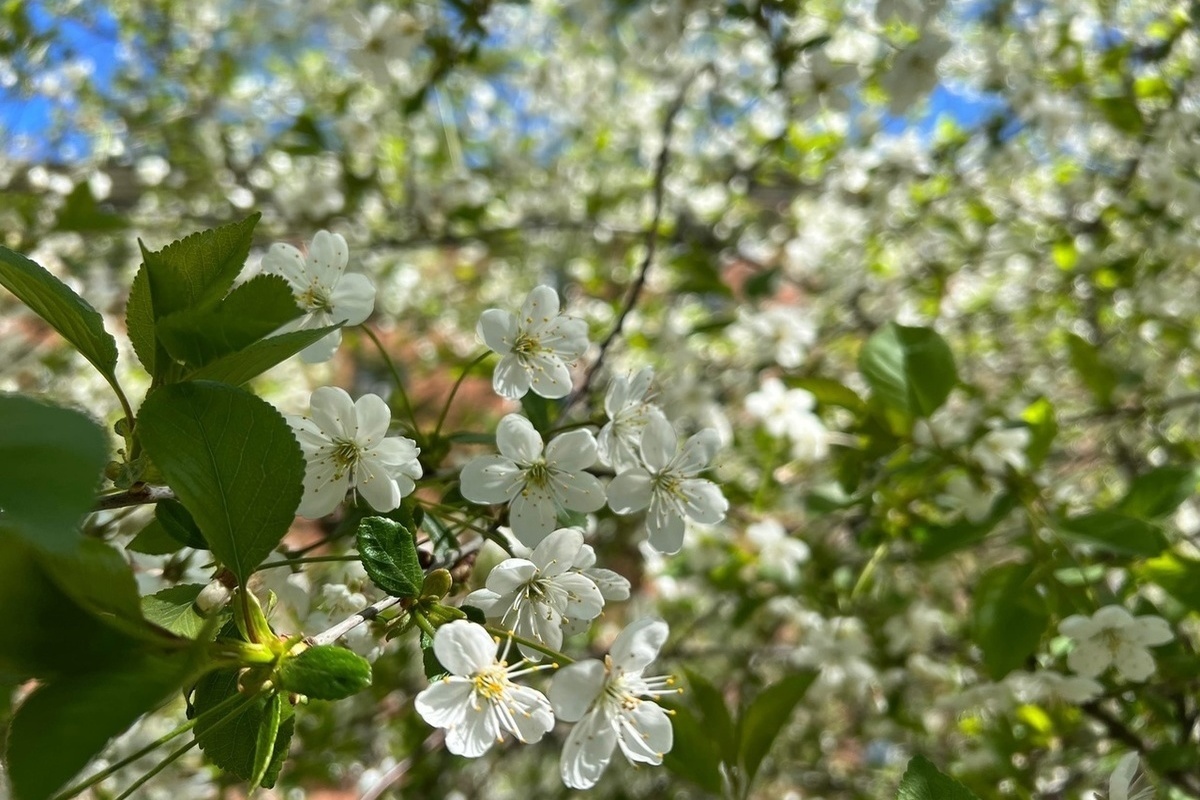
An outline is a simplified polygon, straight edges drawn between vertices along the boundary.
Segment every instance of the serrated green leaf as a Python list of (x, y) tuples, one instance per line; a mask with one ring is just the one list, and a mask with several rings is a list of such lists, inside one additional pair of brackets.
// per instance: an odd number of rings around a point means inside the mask
[(260, 562), (276, 547), (294, 520), (294, 513), (301, 499), (305, 460), (286, 420), (270, 404), (238, 388), (209, 382), (187, 382), (164, 387), (147, 398), (138, 416), (138, 426), (145, 449), (198, 526), (214, 555), (236, 575), (242, 585)]
[(998, 680), (1022, 665), (1038, 646), (1050, 619), (1045, 602), (1032, 583), (1033, 567), (1026, 563), (1012, 563), (996, 567), (983, 574), (977, 582), (972, 611), (972, 637), (982, 651), (984, 664), (993, 680)]
[(156, 252), (149, 251), (142, 243), (143, 263), (133, 282), (126, 310), (127, 329), (138, 358), (159, 385), (178, 377), (174, 364), (158, 340), (156, 328), (159, 320), (173, 313), (215, 305), (231, 288), (247, 257), (254, 228), (260, 215), (256, 213), (242, 221), (186, 237)]
[(675, 703), (663, 703), (671, 712), (671, 723), (673, 731), (673, 744), (671, 750), (664, 755), (663, 765), (678, 776), (693, 782), (708, 792), (719, 796), (722, 790), (722, 780), (720, 772), (721, 757), (717, 747), (695, 715), (687, 708)]
[(930, 762), (922, 756), (916, 756), (911, 759), (898, 789), (897, 800), (979, 800), (976, 796), (959, 782), (943, 774)]
[(286, 281), (281, 277), (273, 275), (260, 275), (235, 288), (230, 294), (213, 307), (185, 309), (159, 318), (156, 329), (158, 338), (171, 358), (191, 366), (202, 366), (222, 357), (242, 350), (300, 316), (301, 312)]
[(357, 545), (364, 568), (374, 583), (382, 590), (395, 597), (412, 598), (419, 596), (424, 579), (424, 573), (419, 561), (415, 541), (412, 534), (404, 525), (383, 517), (374, 516), (363, 519), (359, 524), (357, 535)]
[[(243, 780), (249, 780), (255, 772), (259, 747), (259, 733), (267, 717), (270, 698), (264, 695), (251, 702), (230, 720), (219, 725), (221, 720), (217, 718), (202, 720), (195, 725), (196, 740), (208, 759), (219, 768)], [(238, 670), (226, 669), (210, 673), (197, 682), (193, 698), (193, 716), (202, 715), (237, 694)], [(294, 727), (294, 709), (286, 702), (280, 709), (280, 719), (269, 765), (260, 784), (265, 788), (273, 786), (286, 755)]]
[(807, 671), (793, 674), (764, 689), (747, 708), (739, 722), (740, 758), (748, 782), (752, 781), (771, 746), (787, 723), (796, 707), (816, 678), (816, 673)]
[(706, 731), (716, 745), (722, 759), (727, 764), (736, 764), (738, 757), (738, 744), (734, 723), (721, 694), (711, 683), (700, 674), (684, 668), (692, 701), (699, 710)]
[(943, 404), (958, 381), (953, 354), (940, 335), (931, 329), (905, 326), (889, 323), (871, 336), (860, 353), (858, 366), (874, 393), (890, 410), (912, 417), (927, 417)]
[(329, 326), (315, 329), (289, 332), (258, 341), (237, 352), (218, 358), (187, 374), (187, 380), (210, 380), (235, 385), (242, 384), (300, 352), (340, 326)]
[(39, 687), (21, 704), (14, 717), (8, 742), (7, 763), (15, 800), (44, 800), (61, 788), (116, 736), (124, 731), (142, 715), (159, 706), (187, 681), (197, 667), (195, 656), (190, 652), (178, 651), (168, 655), (135, 652), (104, 670), (63, 678)]
[(255, 749), (253, 769), (249, 782), (250, 787), (257, 786), (263, 781), (274, 759), (275, 749), (282, 720), (284, 706), (288, 704), (280, 694), (274, 693), (268, 700), (258, 731)]
[(115, 369), (118, 355), (115, 340), (104, 328), (102, 317), (93, 307), (37, 263), (5, 247), (0, 246), (0, 283), (49, 324), (94, 366), (109, 383), (115, 385)]
[(321, 700), (339, 700), (357, 693), (371, 685), (372, 672), (370, 663), (360, 656), (344, 648), (332, 646), (320, 646), (307, 649), (296, 656), (284, 658), (278, 669), (277, 674), (280, 686), (286, 690)]
[(91, 509), (108, 455), (108, 441), (100, 427), (80, 413), (43, 404), (16, 395), (0, 395), (0, 506), (4, 523), (20, 532), (32, 543), (49, 551), (67, 552), (77, 547), (81, 539), (78, 528), (81, 518)]
[(164, 555), (174, 553), (180, 550), (184, 545), (169, 535), (157, 519), (152, 519), (129, 543), (126, 547), (127, 550), (148, 555)]
[(1197, 471), (1194, 466), (1162, 466), (1150, 470), (1134, 479), (1125, 495), (1114, 509), (1129, 516), (1152, 520), (1162, 518), (1171, 514), (1186, 500), (1196, 493)]
[(196, 608), (195, 601), (206, 586), (198, 584), (184, 584), (173, 586), (141, 599), (142, 612), (147, 620), (182, 637), (195, 639), (204, 631), (207, 621)]
[(1057, 529), (1066, 537), (1084, 542), (1118, 554), (1133, 556), (1151, 557), (1162, 553), (1169, 545), (1165, 536), (1159, 527), (1151, 523), (1111, 511), (1098, 511), (1058, 521)]

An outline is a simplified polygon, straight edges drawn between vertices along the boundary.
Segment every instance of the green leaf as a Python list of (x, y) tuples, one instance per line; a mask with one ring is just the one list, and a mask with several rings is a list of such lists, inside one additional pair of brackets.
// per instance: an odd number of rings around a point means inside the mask
[(155, 520), (160, 524), (167, 535), (182, 545), (199, 550), (208, 550), (209, 546), (198, 526), (184, 505), (176, 500), (163, 500), (156, 503)]
[(257, 565), (276, 547), (292, 523), (301, 496), (305, 460), (287, 422), (272, 406), (251, 394), (230, 386), (207, 382), (187, 382), (164, 387), (147, 398), (139, 413), (138, 427), (145, 449), (196, 523), (215, 556), (234, 572), (242, 586)]
[(273, 275), (260, 275), (239, 286), (214, 307), (185, 309), (160, 318), (156, 328), (158, 339), (172, 358), (189, 365), (202, 366), (222, 357), (242, 350), (300, 316), (302, 312), (296, 303), (287, 282), (281, 277)]
[(1134, 568), (1134, 572), (1143, 581), (1155, 583), (1165, 591), (1193, 612), (1200, 612), (1200, 561), (1173, 553), (1167, 553), (1161, 556), (1148, 560)]
[(257, 786), (262, 782), (274, 760), (276, 746), (284, 708), (287, 703), (280, 694), (276, 693), (270, 696), (259, 728), (256, 742), (253, 769), (249, 782), (250, 787)]
[[(24, 609), (27, 613), (0, 613), (0, 675), (18, 679), (33, 677), (44, 678), (102, 668), (138, 645), (135, 640), (96, 618), (72, 600), (44, 570), (40, 558), (42, 554), (24, 539), (0, 527), (0, 609)], [(79, 653), (87, 653), (87, 658), (80, 658)]]
[(875, 394), (887, 407), (911, 417), (927, 417), (943, 404), (958, 381), (953, 354), (941, 336), (931, 329), (905, 326), (889, 323), (871, 336), (859, 355), (859, 369)]
[(1046, 398), (1041, 397), (1029, 404), (1022, 414), (1022, 420), (1026, 422), (1031, 432), (1031, 439), (1027, 452), (1031, 464), (1036, 467), (1042, 464), (1049, 453), (1058, 432), (1058, 427), (1053, 404)]
[(918, 547), (915, 558), (922, 561), (932, 561), (969, 547), (983, 540), (1011, 511), (1016, 505), (1017, 501), (1013, 495), (1005, 494), (995, 501), (987, 517), (976, 524), (965, 519), (946, 526), (931, 526), (916, 525), (913, 530), (913, 537)]
[[(208, 759), (219, 768), (243, 780), (252, 779), (259, 762), (260, 739), (259, 733), (273, 711), (269, 707), (272, 701), (268, 696), (263, 695), (256, 698), (231, 719), (221, 724), (221, 715), (199, 721), (195, 727), (196, 740)], [(198, 716), (214, 708), (227, 699), (238, 694), (238, 671), (233, 668), (211, 672), (197, 682), (193, 698), (193, 715)], [(267, 789), (273, 786), (286, 755), (294, 727), (294, 709), (286, 702), (280, 709), (281, 720), (278, 726), (269, 766), (259, 784)]]
[(720, 692), (700, 674), (685, 668), (691, 698), (700, 711), (705, 730), (717, 747), (723, 761), (731, 765), (737, 763), (738, 753), (738, 745), (734, 723)]
[(101, 209), (98, 205), (89, 185), (86, 181), (79, 182), (65, 200), (58, 214), (55, 226), (55, 230), (92, 233), (119, 230), (127, 227), (125, 220), (119, 215)]
[(1145, 125), (1141, 112), (1133, 98), (1122, 95), (1116, 96), (1099, 96), (1092, 98), (1107, 121), (1119, 130), (1129, 135), (1140, 135)]
[(157, 339), (156, 325), (161, 318), (176, 312), (215, 305), (231, 288), (247, 257), (254, 228), (260, 215), (256, 213), (242, 221), (186, 237), (157, 252), (148, 251), (142, 244), (143, 263), (133, 282), (126, 310), (127, 329), (138, 358), (160, 384), (173, 364)]
[(196, 639), (204, 630), (207, 622), (194, 603), (205, 586), (198, 584), (182, 584), (167, 588), (149, 596), (143, 597), (141, 601), (142, 612), (147, 620), (182, 637)]
[(395, 597), (412, 598), (419, 596), (424, 579), (424, 573), (420, 564), (413, 535), (405, 526), (389, 519), (375, 516), (366, 518), (360, 522), (357, 533), (357, 545), (364, 568), (374, 583), (382, 590)]
[(671, 722), (673, 730), (673, 746), (664, 756), (663, 764), (672, 772), (695, 783), (707, 792), (718, 795), (722, 792), (722, 780), (719, 767), (721, 758), (716, 746), (699, 720), (688, 708), (672, 703), (662, 703), (672, 711)]
[(1109, 511), (1097, 511), (1091, 513), (1061, 520), (1057, 526), (1060, 533), (1069, 538), (1076, 539), (1112, 552), (1124, 555), (1150, 557), (1161, 554), (1169, 545), (1160, 527), (1143, 520)]
[(0, 507), (4, 523), (20, 532), (36, 545), (51, 551), (66, 552), (78, 546), (81, 539), (78, 529), (81, 518), (91, 509), (109, 453), (107, 438), (100, 427), (80, 413), (39, 403), (20, 396), (0, 395)]
[(65, 554), (40, 554), (39, 561), (45, 571), (74, 602), (94, 615), (122, 622), (121, 628), (135, 634), (146, 631), (136, 580), (128, 562), (112, 546), (95, 539), (84, 539), (75, 550)]
[(239, 351), (214, 360), (188, 374), (187, 380), (210, 380), (235, 385), (242, 384), (291, 357), (340, 327), (340, 325), (285, 333), (256, 342)]
[(186, 682), (197, 667), (193, 653), (178, 651), (169, 655), (136, 653), (107, 669), (61, 679), (39, 687), (19, 707), (13, 720), (8, 743), (7, 763), (15, 800), (43, 800), (65, 785), (74, 776), (117, 735), (123, 732), (141, 716), (157, 707)]
[(1170, 515), (1186, 500), (1196, 493), (1197, 471), (1194, 466), (1163, 466), (1152, 469), (1133, 480), (1126, 494), (1116, 506), (1116, 510), (1127, 515), (1144, 519), (1159, 519)]
[(898, 789), (897, 800), (979, 800), (974, 794), (959, 782), (941, 773), (930, 761), (919, 755), (911, 759)]
[(1105, 362), (1095, 346), (1076, 334), (1069, 334), (1067, 338), (1068, 354), (1070, 364), (1084, 384), (1089, 390), (1100, 405), (1107, 407), (1112, 405), (1112, 395), (1118, 383), (1118, 377), (1114, 369)]
[(174, 553), (181, 549), (184, 545), (168, 535), (163, 526), (157, 519), (152, 519), (130, 542), (125, 548), (132, 551), (149, 555), (164, 555)]
[(747, 708), (739, 722), (740, 758), (748, 783), (752, 781), (773, 743), (787, 723), (796, 707), (816, 678), (816, 672), (807, 671), (791, 674), (763, 690)]
[(49, 324), (96, 368), (110, 384), (115, 384), (115, 369), (117, 361), (117, 350), (115, 340), (104, 328), (101, 316), (94, 308), (41, 266), (29, 259), (0, 245), (0, 283)]
[(277, 672), (279, 684), (283, 689), (320, 700), (339, 700), (357, 693), (371, 685), (372, 675), (370, 663), (360, 656), (344, 648), (333, 646), (320, 646), (307, 649), (296, 656), (285, 658), (280, 665)]
[(982, 651), (984, 664), (993, 680), (998, 680), (1022, 665), (1037, 648), (1050, 619), (1045, 602), (1032, 582), (1033, 566), (1026, 563), (1012, 563), (996, 567), (983, 574), (977, 582), (972, 611), (972, 636)]
[(818, 403), (824, 406), (839, 406), (858, 413), (865, 409), (865, 404), (859, 395), (839, 381), (826, 378), (803, 378), (786, 381), (789, 387), (803, 389), (811, 393), (816, 399)]

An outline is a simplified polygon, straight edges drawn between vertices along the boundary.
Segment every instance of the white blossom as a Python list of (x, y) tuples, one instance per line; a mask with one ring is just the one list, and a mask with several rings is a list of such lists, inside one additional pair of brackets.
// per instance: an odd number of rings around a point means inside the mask
[(509, 503), (509, 521), (514, 534), (525, 545), (533, 547), (557, 527), (559, 511), (593, 512), (602, 507), (605, 501), (605, 488), (596, 477), (584, 471), (595, 463), (597, 455), (596, 443), (591, 431), (573, 430), (555, 437), (543, 450), (543, 439), (527, 419), (516, 413), (502, 418), (497, 429), (496, 439), (500, 455), (479, 456), (468, 463), (461, 472), (461, 493), (469, 500), (479, 503)]
[(576, 789), (588, 789), (597, 782), (618, 746), (631, 763), (660, 764), (673, 743), (673, 732), (668, 715), (657, 703), (648, 701), (675, 691), (672, 677), (644, 677), (643, 671), (656, 658), (668, 635), (668, 624), (658, 619), (642, 619), (633, 623), (617, 636), (604, 662), (592, 659), (573, 663), (559, 670), (550, 686), (549, 697), (556, 715), (564, 721), (577, 723), (567, 738), (560, 762), (560, 773), (565, 786)]
[(1093, 678), (1077, 675), (1068, 676), (1052, 670), (1039, 670), (1032, 672), (1012, 672), (1004, 680), (1011, 685), (1017, 698), (1023, 703), (1044, 703), (1054, 701), (1060, 701), (1077, 705), (1092, 701), (1103, 693), (1103, 686)]
[[(262, 260), (263, 272), (282, 276), (288, 283), (298, 304), (305, 312), (304, 316), (280, 329), (279, 333), (324, 327), (336, 324), (357, 325), (366, 320), (374, 308), (375, 287), (365, 275), (345, 274), (348, 258), (348, 246), (343, 236), (323, 230), (316, 232), (306, 256), (290, 244), (274, 243)], [(310, 364), (325, 361), (332, 357), (341, 341), (341, 331), (337, 329), (300, 352), (301, 358)]]
[(784, 526), (775, 519), (767, 518), (749, 525), (746, 530), (747, 537), (754, 545), (758, 551), (759, 571), (767, 575), (777, 576), (786, 584), (793, 584), (799, 579), (800, 565), (810, 558), (810, 550), (803, 541), (789, 536)]
[(610, 420), (600, 429), (597, 439), (600, 459), (619, 471), (639, 466), (638, 451), (640, 440), (646, 424), (652, 416), (665, 417), (659, 408), (645, 399), (653, 377), (653, 370), (647, 366), (630, 378), (616, 376), (610, 381), (604, 400), (604, 409)]
[[(557, 651), (562, 645), (564, 623), (587, 622), (596, 618), (603, 610), (604, 598), (599, 588), (590, 578), (573, 568), (584, 546), (583, 533), (577, 528), (564, 528), (552, 532), (535, 547), (528, 558), (509, 558), (493, 568), (486, 579), (485, 588), (472, 592), (463, 602), (480, 608), (490, 620), (497, 621), (521, 636), (538, 642)], [(541, 653), (518, 643), (523, 655), (532, 660), (540, 660)]]
[(938, 497), (938, 501), (955, 511), (959, 511), (970, 523), (978, 523), (987, 518), (1000, 491), (987, 480), (982, 488), (966, 474), (956, 473), (947, 480), (943, 494)]
[(402, 498), (415, 490), (415, 480), (422, 476), (422, 468), (416, 457), (421, 453), (414, 441), (406, 437), (386, 437), (392, 414), (385, 401), (376, 395), (366, 394), (355, 403), (344, 390), (336, 387), (320, 387), (311, 394), (309, 415), (303, 417), (289, 416), (288, 420), (301, 446), (306, 462), (303, 497), (297, 513), (308, 518), (319, 518), (334, 510), (350, 489), (356, 490), (376, 511), (389, 511), (398, 507)]
[(986, 472), (997, 475), (1004, 475), (1010, 466), (1017, 471), (1023, 471), (1028, 468), (1027, 449), (1031, 440), (1031, 431), (1026, 427), (994, 429), (979, 439), (971, 449), (971, 456)]
[(1138, 771), (1140, 764), (1140, 758), (1137, 752), (1130, 752), (1121, 757), (1110, 776), (1106, 800), (1152, 800), (1156, 793), (1151, 785), (1141, 785), (1144, 774), (1139, 778)]
[(449, 674), (420, 692), (415, 699), (415, 708), (428, 725), (446, 729), (446, 747), (452, 753), (468, 757), (478, 757), (487, 751), (507, 733), (526, 743), (536, 742), (553, 727), (554, 717), (546, 697), (540, 691), (513, 683), (511, 679), (536, 669), (509, 665), (497, 655), (497, 643), (482, 626), (463, 620), (455, 620), (437, 628), (433, 643), (434, 654)]
[(531, 291), (517, 315), (501, 309), (488, 309), (483, 312), (477, 326), (477, 335), (489, 348), (502, 357), (493, 374), (493, 387), (496, 393), (508, 399), (520, 399), (532, 388), (535, 394), (548, 398), (562, 398), (570, 392), (572, 384), (568, 364), (581, 356), (588, 346), (586, 321), (560, 315), (558, 294), (549, 286), (539, 286)]
[(1132, 616), (1124, 607), (1111, 605), (1097, 610), (1092, 616), (1072, 615), (1059, 623), (1059, 632), (1074, 641), (1074, 647), (1066, 659), (1071, 670), (1086, 677), (1096, 678), (1112, 664), (1127, 681), (1145, 681), (1155, 670), (1155, 662), (1147, 648), (1172, 641), (1174, 635), (1166, 621), (1155, 615)]
[(617, 514), (629, 514), (648, 508), (646, 523), (651, 546), (663, 553), (677, 553), (682, 545), (686, 517), (703, 524), (715, 524), (724, 519), (728, 504), (719, 487), (708, 480), (695, 477), (711, 463), (719, 442), (715, 430), (706, 429), (692, 436), (680, 450), (674, 429), (666, 419), (652, 418), (647, 422), (641, 443), (643, 465), (620, 474), (608, 485), (609, 504)]
[(786, 437), (792, 444), (792, 455), (794, 459), (810, 463), (822, 459), (828, 452), (828, 431), (819, 417), (813, 412), (815, 397), (808, 391), (797, 388), (788, 388), (777, 378), (771, 377), (763, 381), (760, 389), (746, 396), (745, 406), (751, 416), (761, 421), (768, 432), (775, 437)]

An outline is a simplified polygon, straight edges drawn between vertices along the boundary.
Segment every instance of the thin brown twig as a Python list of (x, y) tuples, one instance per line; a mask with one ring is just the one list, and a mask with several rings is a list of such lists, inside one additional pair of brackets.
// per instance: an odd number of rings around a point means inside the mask
[(176, 495), (170, 487), (139, 484), (125, 491), (100, 497), (96, 501), (93, 507), (93, 511), (111, 510), (133, 506), (156, 503), (165, 500), (175, 499)]
[(655, 257), (660, 237), (660, 227), (664, 209), (665, 181), (671, 157), (671, 142), (677, 118), (684, 106), (689, 89), (700, 76), (712, 69), (711, 65), (706, 65), (687, 78), (667, 109), (662, 126), (662, 144), (657, 160), (651, 188), (653, 208), (651, 221), (645, 232), (645, 252), (639, 266), (637, 275), (628, 292), (621, 310), (612, 328), (600, 344), (597, 356), (586, 370), (578, 388), (567, 398), (560, 413), (560, 418), (580, 399), (586, 395), (595, 376), (601, 367), (611, 346), (622, 331), (625, 323), (638, 301), (644, 289), (650, 267)]

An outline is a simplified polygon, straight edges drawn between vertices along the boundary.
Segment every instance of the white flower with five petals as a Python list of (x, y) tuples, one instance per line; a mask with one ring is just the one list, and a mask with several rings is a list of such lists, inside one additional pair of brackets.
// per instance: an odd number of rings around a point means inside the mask
[(310, 413), (306, 416), (289, 416), (288, 420), (301, 446), (306, 463), (303, 495), (297, 514), (315, 519), (330, 513), (343, 501), (348, 490), (353, 489), (377, 511), (389, 511), (399, 506), (401, 499), (415, 490), (415, 480), (422, 476), (422, 468), (417, 460), (420, 450), (412, 439), (404, 437), (386, 437), (392, 413), (381, 397), (367, 393), (355, 403), (344, 390), (336, 387), (320, 387), (310, 397)]
[(597, 456), (596, 442), (590, 430), (573, 430), (557, 436), (543, 449), (542, 437), (525, 417), (510, 413), (498, 425), (496, 437), (500, 455), (480, 456), (468, 463), (461, 472), (461, 494), (473, 502), (489, 504), (510, 503), (509, 523), (518, 540), (532, 548), (557, 527), (558, 513), (563, 509), (584, 513), (599, 510), (605, 503), (604, 485), (585, 470), (594, 464)]
[[(595, 583), (573, 567), (584, 545), (582, 532), (575, 528), (562, 528), (551, 533), (536, 546), (528, 558), (509, 558), (492, 569), (483, 588), (472, 593), (463, 601), (482, 610), (489, 620), (497, 621), (517, 634), (554, 650), (560, 649), (563, 637), (563, 625), (569, 622), (586, 622), (594, 619), (603, 611), (604, 597)], [(521, 653), (531, 660), (540, 660), (541, 653), (518, 643)]]
[(450, 674), (420, 692), (415, 699), (415, 707), (423, 719), (432, 726), (446, 729), (446, 747), (453, 754), (478, 758), (508, 733), (525, 743), (537, 742), (554, 724), (554, 717), (546, 697), (538, 690), (512, 683), (511, 679), (539, 668), (511, 666), (497, 656), (497, 643), (482, 626), (463, 620), (455, 620), (440, 627), (434, 632), (433, 653)]
[(577, 723), (567, 738), (560, 762), (560, 773), (565, 786), (585, 790), (597, 783), (618, 745), (629, 761), (658, 765), (673, 745), (673, 731), (667, 712), (651, 700), (675, 691), (672, 677), (643, 677), (644, 670), (657, 656), (668, 635), (667, 623), (656, 619), (644, 619), (631, 624), (615, 640), (604, 662), (592, 659), (573, 663), (558, 671), (548, 693), (556, 715), (563, 721)]
[(1079, 615), (1069, 616), (1059, 624), (1059, 632), (1075, 641), (1074, 648), (1068, 655), (1067, 662), (1071, 670), (1086, 677), (1096, 678), (1112, 664), (1126, 680), (1144, 682), (1155, 670), (1155, 662), (1147, 648), (1170, 642), (1175, 637), (1166, 620), (1152, 614), (1134, 617), (1120, 605), (1109, 605), (1098, 610), (1090, 617)]
[[(345, 275), (348, 259), (348, 246), (343, 236), (323, 230), (316, 232), (306, 256), (290, 244), (275, 243), (263, 258), (262, 265), (264, 273), (282, 276), (288, 283), (298, 304), (306, 313), (297, 320), (285, 325), (276, 333), (319, 328), (336, 324), (357, 325), (366, 320), (374, 308), (376, 288), (366, 276), (355, 274)], [(341, 331), (337, 329), (300, 352), (301, 358), (308, 363), (319, 363), (331, 359), (341, 340)]]
[(663, 418), (651, 418), (646, 425), (641, 444), (643, 466), (619, 474), (608, 486), (609, 505), (617, 514), (630, 514), (648, 508), (646, 523), (650, 545), (659, 552), (671, 554), (679, 551), (682, 545), (686, 517), (703, 524), (715, 524), (723, 520), (729, 504), (718, 487), (712, 481), (695, 477), (709, 465), (719, 445), (719, 437), (714, 429), (705, 429), (691, 437), (680, 450), (677, 436), (670, 423)]
[(639, 466), (638, 448), (646, 423), (654, 416), (665, 418), (660, 408), (645, 399), (653, 377), (653, 370), (647, 366), (630, 378), (616, 376), (610, 381), (604, 400), (604, 409), (610, 420), (599, 430), (597, 438), (600, 459), (619, 471)]
[(560, 315), (559, 295), (549, 286), (539, 286), (531, 291), (517, 315), (501, 309), (489, 309), (483, 312), (477, 326), (477, 336), (492, 350), (502, 356), (493, 373), (493, 388), (496, 393), (508, 399), (520, 399), (532, 388), (535, 394), (551, 399), (564, 397), (570, 392), (572, 384), (568, 363), (580, 357), (588, 346), (586, 321)]

